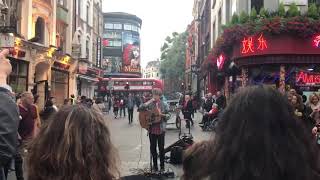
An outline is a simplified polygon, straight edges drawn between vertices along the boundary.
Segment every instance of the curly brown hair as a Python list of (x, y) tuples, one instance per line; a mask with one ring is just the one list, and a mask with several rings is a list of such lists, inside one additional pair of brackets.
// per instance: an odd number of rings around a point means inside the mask
[(92, 109), (82, 106), (66, 106), (54, 115), (48, 123), (40, 131), (40, 132), (36, 138), (29, 143), (29, 153), (27, 157), (28, 179), (33, 180), (110, 180), (118, 178), (120, 175), (118, 168), (118, 154), (110, 138), (110, 132), (103, 117), (98, 113)]

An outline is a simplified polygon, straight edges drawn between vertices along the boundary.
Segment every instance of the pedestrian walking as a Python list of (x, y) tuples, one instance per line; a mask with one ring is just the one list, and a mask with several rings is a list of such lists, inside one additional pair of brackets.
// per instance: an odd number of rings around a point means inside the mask
[(118, 152), (113, 144), (110, 136), (110, 132), (105, 120), (102, 115), (91, 108), (88, 108), (84, 106), (74, 105), (76, 106), (68, 106), (62, 109), (52, 117), (54, 121), (50, 121), (46, 128), (41, 129), (40, 133), (35, 139), (31, 141), (28, 147), (29, 151), (26, 158), (27, 162), (27, 175), (29, 180), (110, 180), (119, 179), (119, 170), (118, 166), (119, 162)]
[(118, 116), (118, 113), (120, 105), (120, 101), (118, 97), (117, 96), (114, 98), (113, 105), (113, 110), (115, 118), (116, 120)]
[(128, 115), (129, 123), (130, 125), (133, 121), (133, 115), (135, 103), (134, 98), (131, 93), (129, 93), (127, 101)]
[(191, 115), (193, 111), (192, 102), (189, 95), (185, 95), (185, 98), (182, 110), (184, 117), (185, 120), (186, 118), (187, 122), (187, 128), (190, 128), (190, 121), (193, 127), (194, 123), (192, 119)]
[(124, 97), (122, 96), (120, 100), (120, 117), (121, 119), (123, 113), (124, 116), (122, 117), (126, 117), (126, 101)]
[(19, 117), (18, 107), (17, 107), (13, 93), (11, 87), (7, 83), (7, 77), (11, 74), (12, 68), (10, 62), (6, 57), (10, 52), (7, 50), (2, 50), (0, 53), (0, 180), (5, 180), (7, 175), (5, 171), (10, 165), (12, 159), (17, 150), (16, 147), (18, 143), (17, 140)]

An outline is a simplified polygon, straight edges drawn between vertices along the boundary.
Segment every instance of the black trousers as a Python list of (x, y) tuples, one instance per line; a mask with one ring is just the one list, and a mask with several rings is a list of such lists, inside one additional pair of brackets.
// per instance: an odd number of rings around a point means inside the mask
[(125, 118), (126, 114), (126, 110), (125, 109), (127, 108), (123, 107), (120, 107), (120, 118), (122, 115), (122, 111), (124, 115)]
[(194, 123), (191, 117), (191, 113), (189, 112), (185, 112), (184, 115), (184, 119), (187, 119), (187, 126), (190, 126), (190, 122), (191, 122), (193, 126)]
[(133, 113), (134, 109), (132, 109), (128, 108), (128, 115), (129, 123), (132, 123), (133, 121)]
[(6, 176), (4, 172), (4, 167), (1, 167), (0, 165), (0, 180), (6, 180)]
[(158, 147), (160, 156), (160, 168), (163, 169), (164, 169), (164, 165), (165, 155), (164, 151), (165, 139), (165, 133), (164, 133), (160, 135), (150, 134), (149, 132), (150, 147), (150, 151), (152, 156), (153, 164), (153, 168), (156, 170), (158, 170), (158, 165), (157, 161), (158, 157), (157, 148), (156, 149), (158, 143)]
[[(23, 167), (23, 160), (21, 155), (19, 151), (16, 155), (15, 153), (14, 160), (14, 162), (16, 178), (18, 180), (24, 180)], [(5, 176), (7, 176), (10, 168), (11, 168), (11, 162), (9, 162), (4, 168), (4, 172)], [(1, 180), (1, 177), (0, 179)]]

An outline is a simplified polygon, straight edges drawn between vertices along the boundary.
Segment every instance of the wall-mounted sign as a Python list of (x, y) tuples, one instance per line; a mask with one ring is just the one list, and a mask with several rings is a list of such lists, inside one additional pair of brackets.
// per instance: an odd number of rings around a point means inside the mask
[(316, 73), (306, 72), (301, 71), (296, 74), (296, 85), (299, 86), (320, 86), (320, 73)]
[(314, 37), (313, 42), (314, 46), (318, 48), (320, 48), (320, 35), (318, 35)]
[(294, 3), (299, 6), (303, 6), (308, 5), (308, 0), (283, 0), (279, 1), (281, 2), (285, 5), (292, 5), (290, 4)]
[(242, 43), (241, 50), (241, 54), (244, 54), (255, 53), (255, 51), (263, 51), (268, 48), (267, 42), (263, 35), (262, 33), (256, 40), (255, 37), (245, 37), (241, 43)]
[(216, 61), (218, 69), (221, 70), (222, 69), (226, 58), (225, 57), (222, 53), (217, 59), (217, 63)]
[(97, 67), (101, 67), (101, 39), (99, 36), (97, 39), (97, 52), (96, 63)]

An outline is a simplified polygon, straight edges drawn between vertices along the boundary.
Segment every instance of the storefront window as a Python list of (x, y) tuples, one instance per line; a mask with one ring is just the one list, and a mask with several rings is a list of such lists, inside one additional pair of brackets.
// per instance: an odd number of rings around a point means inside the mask
[(12, 72), (9, 77), (8, 80), (9, 85), (10, 85), (15, 93), (21, 93), (27, 90), (28, 69), (28, 63), (24, 61), (20, 60), (10, 59), (11, 61), (12, 68)]
[(58, 105), (62, 105), (64, 101), (64, 99), (68, 98), (68, 81), (69, 77), (68, 72), (52, 69), (51, 86), (51, 96), (55, 97)]

